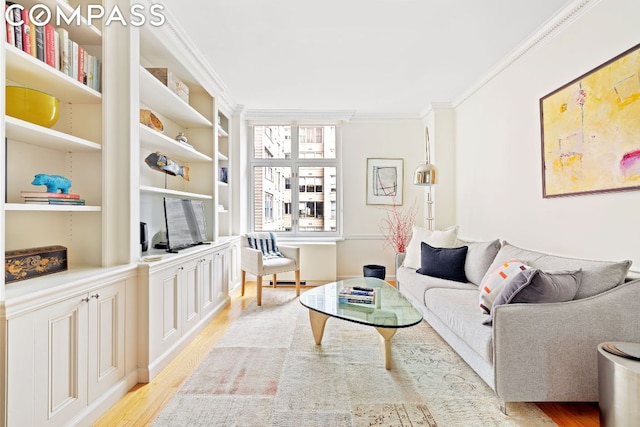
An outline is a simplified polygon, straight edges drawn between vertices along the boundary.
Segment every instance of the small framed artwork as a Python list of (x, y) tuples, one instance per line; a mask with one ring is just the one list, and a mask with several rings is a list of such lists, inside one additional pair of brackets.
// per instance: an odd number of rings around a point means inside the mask
[(367, 182), (366, 203), (369, 205), (403, 205), (403, 159), (371, 158), (367, 158)]
[(640, 189), (640, 44), (633, 47), (540, 99), (542, 146), (542, 178), (544, 198)]

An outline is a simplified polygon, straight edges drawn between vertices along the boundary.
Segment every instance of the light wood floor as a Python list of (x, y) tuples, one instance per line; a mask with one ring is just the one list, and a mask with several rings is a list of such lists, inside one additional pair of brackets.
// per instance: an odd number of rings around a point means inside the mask
[[(239, 291), (234, 292), (231, 297), (231, 304), (209, 324), (197, 338), (165, 369), (151, 382), (147, 384), (138, 384), (96, 422), (94, 426), (114, 427), (119, 426), (146, 426), (150, 424), (179, 388), (183, 382), (204, 358), (226, 330), (230, 323), (238, 317), (255, 296), (255, 282), (248, 282), (245, 296), (241, 297)], [(567, 403), (545, 403), (539, 405), (560, 427), (599, 427), (599, 412), (597, 404)], [(278, 290), (264, 290), (271, 293)]]

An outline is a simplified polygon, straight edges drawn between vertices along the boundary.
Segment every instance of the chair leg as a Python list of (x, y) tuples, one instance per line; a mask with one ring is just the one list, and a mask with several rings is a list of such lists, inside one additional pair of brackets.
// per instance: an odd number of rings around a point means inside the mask
[(257, 306), (261, 306), (262, 292), (262, 276), (257, 275)]
[(277, 286), (277, 275), (278, 274), (274, 273), (272, 279), (273, 287), (276, 288)]
[(247, 271), (242, 270), (241, 273), (241, 296), (244, 296), (245, 290), (246, 272)]
[(300, 297), (300, 271), (299, 269), (295, 271), (296, 293), (296, 296)]

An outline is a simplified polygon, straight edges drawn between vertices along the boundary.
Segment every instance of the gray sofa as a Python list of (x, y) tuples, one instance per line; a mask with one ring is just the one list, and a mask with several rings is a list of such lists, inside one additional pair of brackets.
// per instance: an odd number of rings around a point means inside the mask
[[(560, 257), (519, 248), (506, 242), (467, 242), (459, 240), (457, 246), (468, 246), (464, 267), (468, 283), (441, 279), (420, 274), (414, 269), (402, 266), (403, 254), (398, 254), (396, 260), (396, 280), (400, 291), (422, 311), (424, 318), (495, 392), (502, 402), (501, 409), (506, 413), (506, 402), (583, 402), (598, 401), (597, 344), (607, 341), (625, 341), (640, 342), (640, 279), (627, 278), (630, 262), (604, 262)], [(493, 325), (482, 324), (487, 317), (479, 307), (479, 285), (486, 274), (505, 262), (516, 259), (530, 266), (543, 270), (583, 269), (581, 284), (574, 299), (566, 302), (533, 304), (529, 303), (499, 305), (493, 308)]]

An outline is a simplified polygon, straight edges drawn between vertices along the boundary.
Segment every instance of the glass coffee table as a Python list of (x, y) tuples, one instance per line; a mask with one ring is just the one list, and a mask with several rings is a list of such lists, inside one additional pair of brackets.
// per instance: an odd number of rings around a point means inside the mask
[[(385, 369), (392, 369), (391, 346), (391, 339), (398, 329), (413, 326), (421, 322), (422, 315), (397, 289), (381, 279), (370, 277), (363, 277), (334, 282), (307, 290), (300, 297), (301, 304), (309, 309), (310, 322), (316, 345), (321, 345), (326, 320), (331, 317), (373, 327), (380, 333)], [(376, 293), (376, 304), (344, 303), (339, 301), (339, 291), (345, 287), (354, 287), (373, 288)]]

